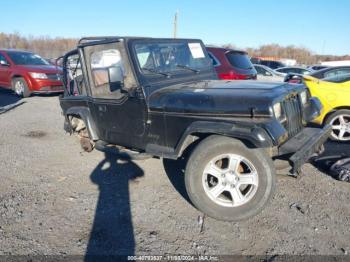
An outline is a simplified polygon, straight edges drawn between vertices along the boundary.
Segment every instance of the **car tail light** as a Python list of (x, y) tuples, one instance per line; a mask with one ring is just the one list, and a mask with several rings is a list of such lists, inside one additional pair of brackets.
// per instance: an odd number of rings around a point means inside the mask
[(227, 80), (231, 80), (236, 79), (235, 76), (231, 70), (229, 73), (222, 73), (218, 74), (218, 76), (220, 79)]
[(219, 73), (218, 76), (220, 79), (227, 80), (243, 80), (252, 79), (256, 79), (256, 75), (249, 75), (237, 74), (237, 73), (233, 71), (229, 71), (228, 73)]

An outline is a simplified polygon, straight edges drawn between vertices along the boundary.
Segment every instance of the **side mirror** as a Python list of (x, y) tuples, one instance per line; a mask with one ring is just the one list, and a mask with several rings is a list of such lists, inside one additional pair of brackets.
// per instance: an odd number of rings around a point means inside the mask
[(122, 67), (118, 66), (113, 66), (115, 67), (109, 67), (108, 70), (108, 78), (111, 92), (122, 89), (124, 86), (124, 73)]
[(272, 74), (270, 72), (266, 71), (265, 70), (265, 75), (268, 76), (272, 76)]
[(1, 60), (0, 61), (0, 65), (3, 66), (10, 66), (10, 65), (7, 61)]

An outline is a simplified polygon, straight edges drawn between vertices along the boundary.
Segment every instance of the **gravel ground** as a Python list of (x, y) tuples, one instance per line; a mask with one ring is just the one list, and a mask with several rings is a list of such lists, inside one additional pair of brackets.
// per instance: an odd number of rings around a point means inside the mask
[[(279, 176), (275, 196), (267, 208), (259, 215), (249, 220), (238, 223), (224, 222), (205, 217), (188, 202), (184, 189), (182, 172), (183, 162), (152, 159), (143, 161), (125, 162), (118, 160), (114, 156), (95, 151), (91, 153), (81, 152), (78, 140), (63, 131), (63, 119), (56, 96), (36, 96), (22, 100), (23, 104), (0, 115), (0, 254), (67, 254), (71, 255), (98, 254), (207, 254), (264, 255), (286, 254), (321, 255), (342, 255), (350, 253), (350, 209), (349, 204), (350, 184), (337, 181), (310, 164), (304, 165), (302, 175), (297, 179)], [(4, 106), (6, 101), (17, 102), (10, 93), (0, 92), (0, 105)]]

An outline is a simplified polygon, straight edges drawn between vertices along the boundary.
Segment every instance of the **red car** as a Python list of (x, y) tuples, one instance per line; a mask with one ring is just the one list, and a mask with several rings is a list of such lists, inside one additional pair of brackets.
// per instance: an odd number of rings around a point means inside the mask
[(246, 52), (237, 50), (222, 48), (211, 47), (207, 47), (207, 51), (213, 62), (214, 67), (220, 79), (231, 80), (246, 80), (250, 79), (255, 81), (257, 77), (257, 73)]
[(12, 50), (0, 50), (0, 86), (11, 89), (18, 95), (22, 97), (27, 97), (34, 93), (56, 93), (63, 92), (62, 74), (62, 70), (58, 67), (51, 65), (45, 60), (38, 55), (26, 51)]

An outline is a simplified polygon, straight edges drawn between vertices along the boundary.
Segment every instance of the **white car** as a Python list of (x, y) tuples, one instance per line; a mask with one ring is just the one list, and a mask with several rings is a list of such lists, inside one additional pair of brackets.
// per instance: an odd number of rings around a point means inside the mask
[(275, 71), (278, 75), (285, 76), (289, 74), (307, 75), (311, 74), (314, 71), (309, 69), (301, 67), (281, 67), (283, 68), (279, 68), (275, 69)]
[(282, 76), (276, 73), (275, 71), (268, 67), (263, 65), (258, 64), (254, 64), (254, 66), (257, 72), (257, 80), (262, 81), (282, 82), (284, 81), (284, 76)]

